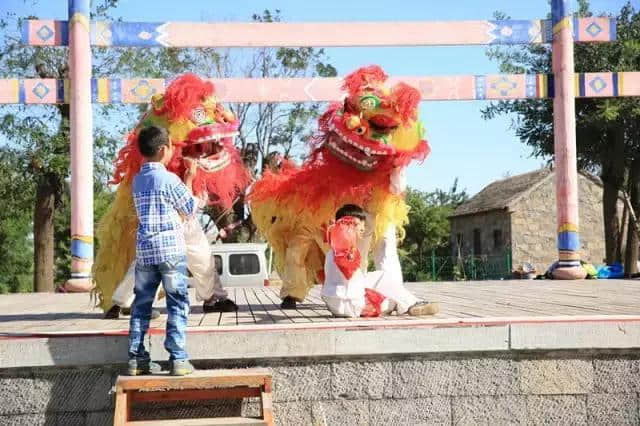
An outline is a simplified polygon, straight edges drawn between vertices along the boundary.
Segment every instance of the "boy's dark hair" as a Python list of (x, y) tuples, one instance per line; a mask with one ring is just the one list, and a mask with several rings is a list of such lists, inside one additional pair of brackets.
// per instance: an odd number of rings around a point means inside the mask
[(360, 206), (353, 204), (346, 204), (338, 209), (335, 215), (335, 220), (338, 220), (343, 217), (348, 216), (355, 217), (361, 220), (366, 220), (366, 215), (364, 210)]
[(138, 141), (139, 150), (144, 157), (150, 158), (155, 156), (163, 145), (170, 145), (168, 131), (164, 128), (156, 126), (149, 126), (144, 128), (139, 132)]

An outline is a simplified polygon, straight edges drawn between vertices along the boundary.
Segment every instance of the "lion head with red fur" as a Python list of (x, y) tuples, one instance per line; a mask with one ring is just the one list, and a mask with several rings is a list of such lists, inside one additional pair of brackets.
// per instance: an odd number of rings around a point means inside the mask
[(389, 77), (377, 64), (359, 69), (345, 77), (342, 88), (348, 93), (343, 103), (332, 103), (319, 120), (320, 137), (316, 139), (324, 152), (361, 171), (369, 171), (407, 165), (411, 160), (423, 160), (431, 150), (423, 136), (423, 128), (417, 117), (420, 94), (418, 90), (402, 82), (397, 83), (391, 87), (385, 84)]
[(153, 125), (166, 128), (170, 136), (171, 144), (175, 147), (174, 154), (167, 168), (183, 179), (186, 169), (185, 158), (197, 162), (197, 173), (192, 185), (195, 195), (207, 199), (211, 203), (226, 209), (230, 208), (237, 196), (245, 190), (250, 181), (250, 177), (234, 144), (234, 139), (237, 134), (239, 123), (233, 113), (216, 100), (214, 84), (191, 74), (185, 74), (171, 81), (164, 94), (154, 95), (149, 108), (133, 131), (129, 134), (127, 143), (118, 153), (112, 183), (130, 182), (140, 169), (143, 159), (138, 147), (137, 139), (140, 129)]

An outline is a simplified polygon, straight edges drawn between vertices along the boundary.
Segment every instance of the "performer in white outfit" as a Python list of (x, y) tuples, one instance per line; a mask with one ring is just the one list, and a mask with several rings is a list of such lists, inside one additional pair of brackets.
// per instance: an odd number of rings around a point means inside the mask
[(432, 315), (439, 311), (437, 304), (421, 301), (405, 288), (402, 279), (402, 273), (396, 247), (395, 227), (388, 228), (383, 239), (374, 249), (374, 257), (375, 271), (367, 272), (367, 257), (360, 254), (368, 252), (373, 227), (362, 208), (352, 205), (345, 205), (336, 214), (336, 224), (331, 226), (327, 233), (331, 248), (325, 259), (325, 280), (321, 295), (331, 312), (337, 316), (355, 317), (364, 316), (375, 316), (392, 313), (395, 309), (397, 314), (424, 315)]

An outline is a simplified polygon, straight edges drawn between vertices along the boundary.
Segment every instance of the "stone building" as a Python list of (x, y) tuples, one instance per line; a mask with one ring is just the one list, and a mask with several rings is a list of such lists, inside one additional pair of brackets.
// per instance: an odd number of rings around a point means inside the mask
[[(543, 273), (557, 258), (556, 240), (557, 232), (555, 202), (554, 172), (549, 169), (541, 169), (536, 171), (511, 177), (490, 184), (467, 202), (459, 206), (450, 217), (451, 229), (451, 240), (454, 257), (459, 253), (466, 255), (473, 253), (477, 255), (500, 256), (510, 253), (513, 267), (516, 268), (525, 262), (531, 263), (538, 273)], [(594, 263), (602, 263), (605, 257), (605, 246), (602, 201), (602, 183), (597, 177), (581, 172), (579, 176), (579, 202), (581, 251), (582, 259)]]

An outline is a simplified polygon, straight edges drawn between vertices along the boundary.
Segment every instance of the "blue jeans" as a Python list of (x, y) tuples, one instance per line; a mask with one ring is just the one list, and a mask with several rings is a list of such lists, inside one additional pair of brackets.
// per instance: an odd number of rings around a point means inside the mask
[(129, 336), (129, 358), (149, 359), (149, 355), (144, 346), (144, 337), (149, 327), (153, 301), (161, 280), (165, 291), (168, 316), (166, 328), (165, 349), (170, 353), (170, 360), (181, 360), (189, 358), (186, 351), (186, 335), (187, 319), (189, 312), (189, 304), (186, 256), (178, 259), (161, 263), (157, 265), (144, 265), (136, 264), (135, 277), (135, 299), (132, 306), (131, 313)]

